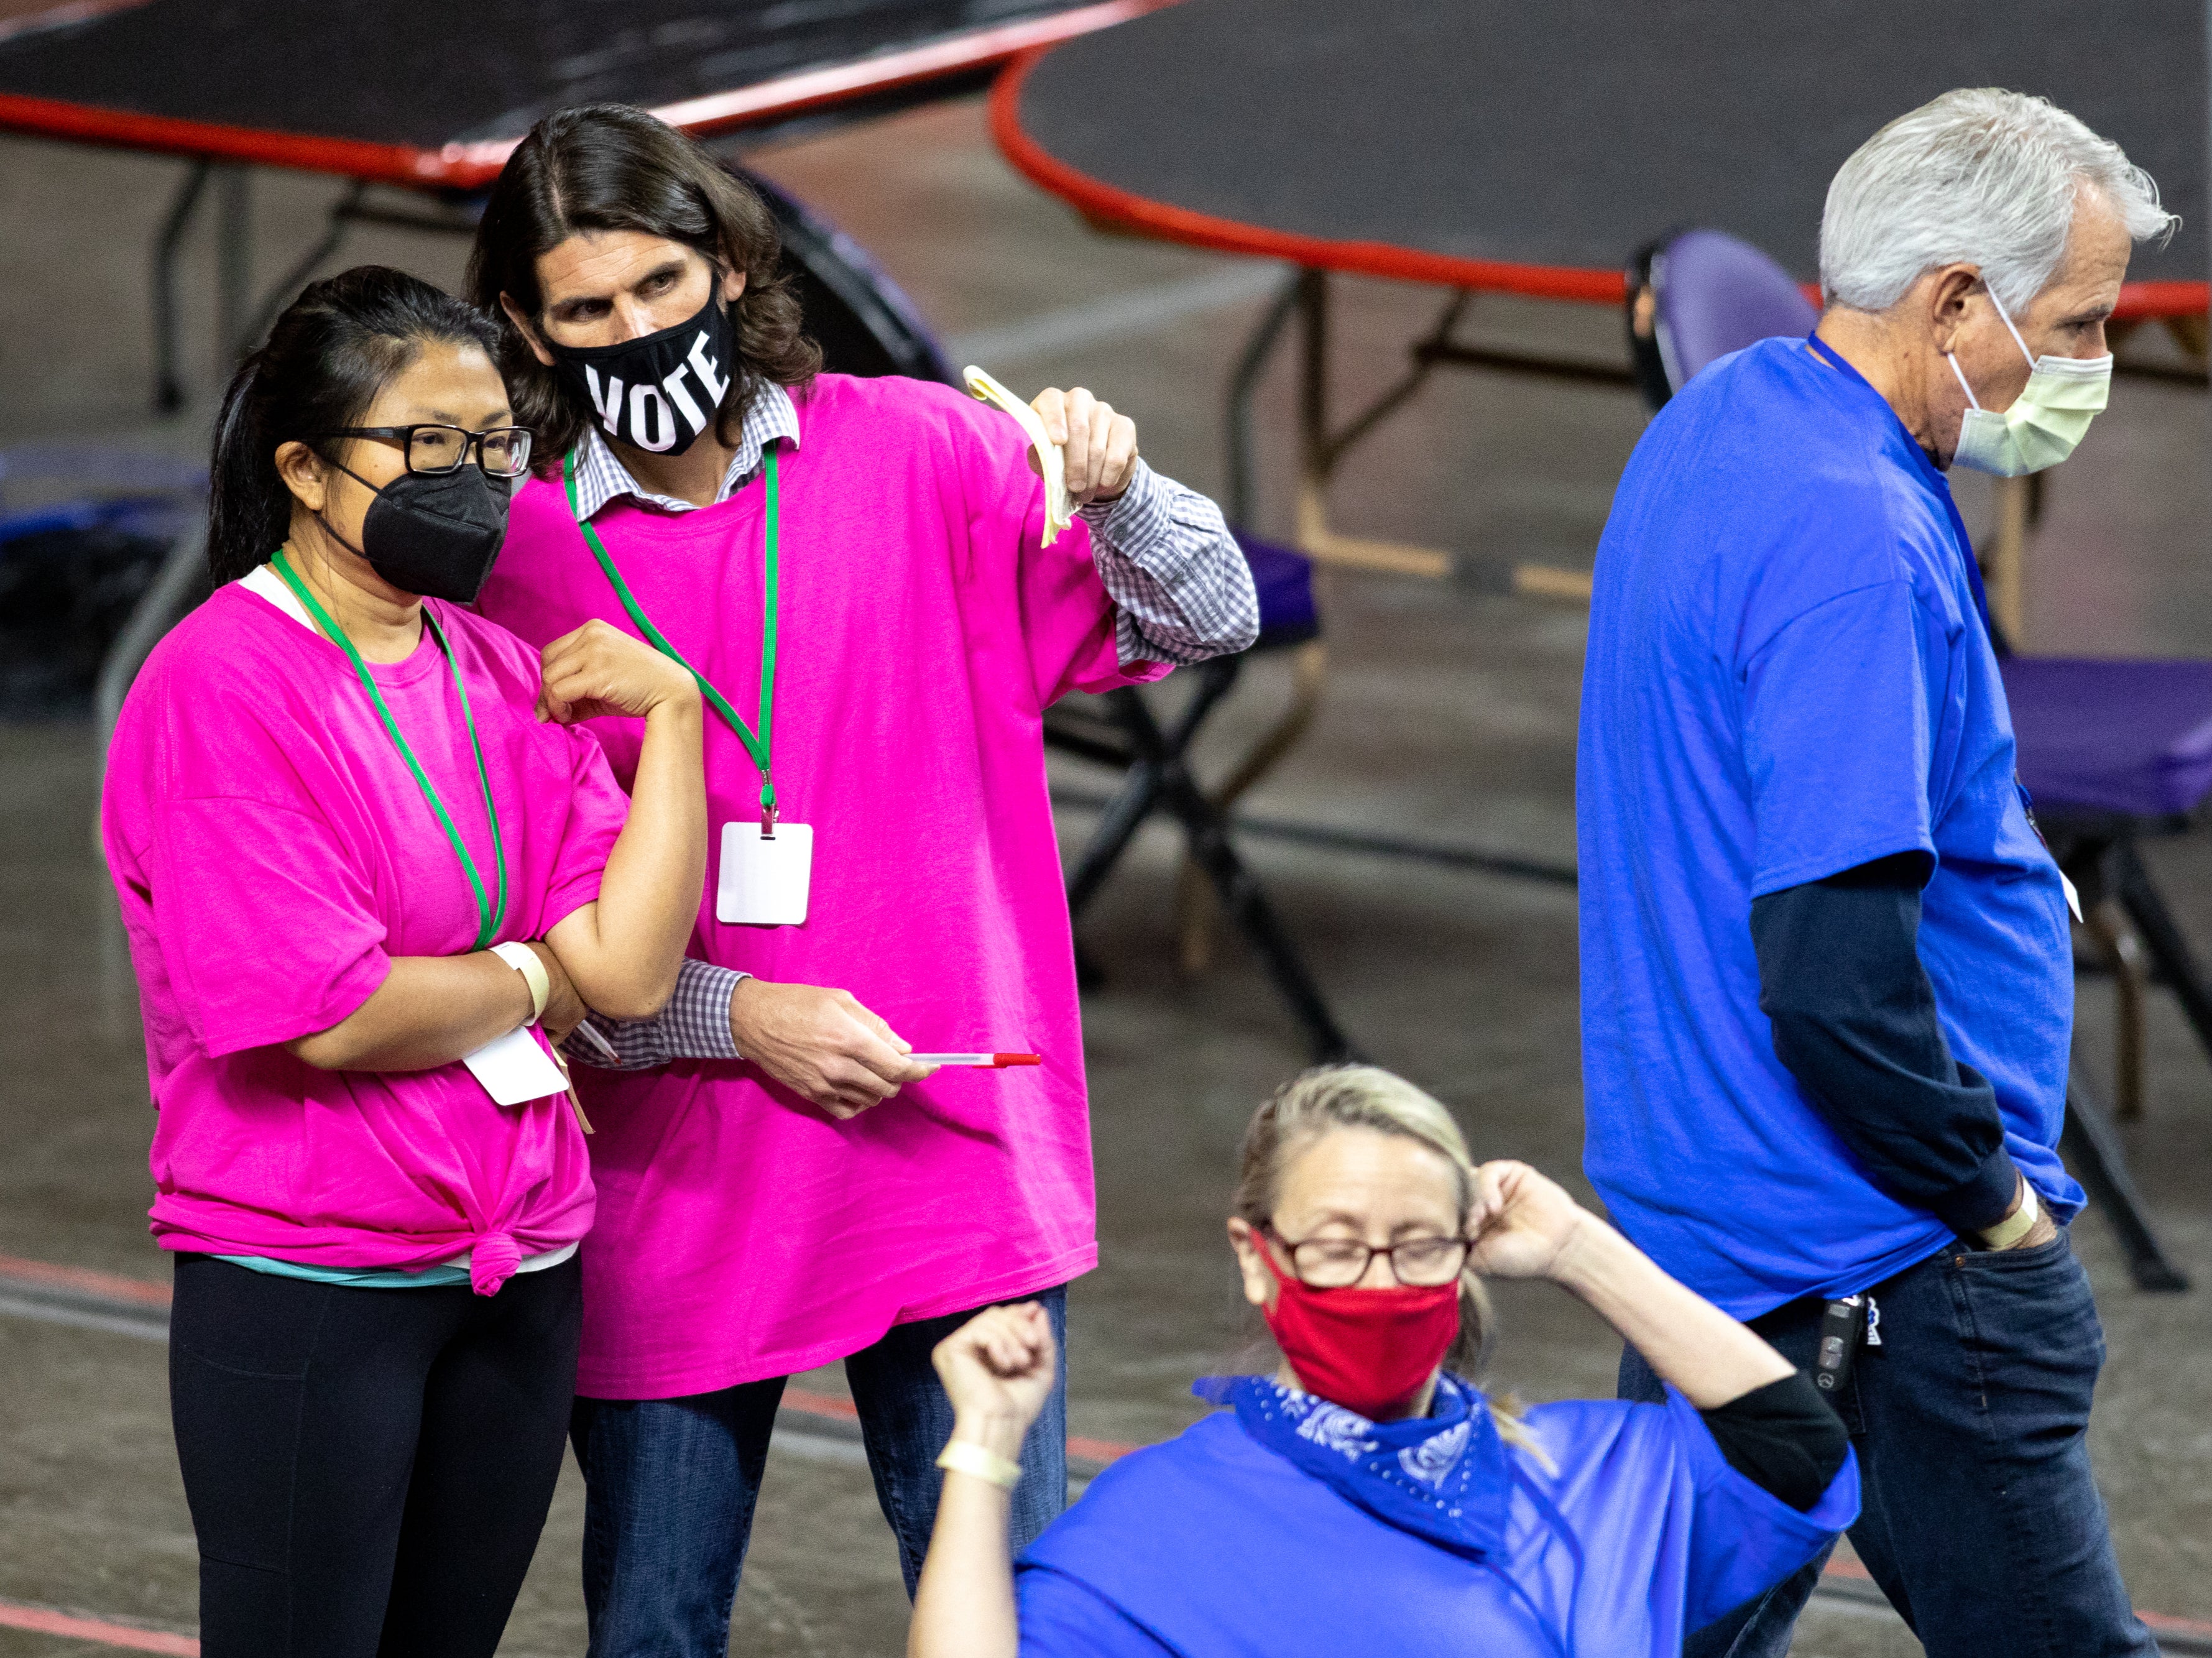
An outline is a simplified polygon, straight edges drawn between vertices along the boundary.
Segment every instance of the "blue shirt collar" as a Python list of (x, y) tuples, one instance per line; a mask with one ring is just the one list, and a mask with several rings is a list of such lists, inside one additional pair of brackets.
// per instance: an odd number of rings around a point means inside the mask
[(1994, 642), (1997, 639), (1987, 598), (1984, 581), (1970, 537), (1948, 486), (1948, 478), (1940, 471), (1887, 401), (1856, 367), (1815, 332), (1808, 336), (1807, 345), (1818, 359), (1838, 372), (1880, 405), (1926, 485), (1942, 504), (1951, 525), (1975, 607), (1987, 636)]
[(1380, 1424), (1316, 1396), (1261, 1376), (1204, 1378), (1194, 1384), (1193, 1393), (1212, 1403), (1231, 1405), (1247, 1434), (1383, 1521), (1462, 1554), (1498, 1557), (1503, 1548), (1513, 1480), (1506, 1448), (1484, 1397), (1473, 1386), (1448, 1374), (1440, 1375), (1431, 1416)]

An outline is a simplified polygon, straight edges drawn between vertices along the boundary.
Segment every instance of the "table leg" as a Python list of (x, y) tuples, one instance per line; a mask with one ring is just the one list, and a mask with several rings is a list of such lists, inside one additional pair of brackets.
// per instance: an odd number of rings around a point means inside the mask
[(1248, 340), (1231, 377), (1226, 405), (1225, 440), (1228, 485), (1226, 495), (1227, 518), (1233, 529), (1246, 530), (1253, 524), (1255, 507), (1252, 446), (1252, 400), (1260, 375), (1300, 297), (1303, 275), (1294, 272), (1288, 277)]
[(2136, 1121), (2142, 1116), (2144, 1096), (2145, 1019), (2148, 971), (2142, 945), (2119, 899), (2107, 896), (2087, 907), (2084, 924), (2112, 973), (2115, 993), (2115, 1072), (2114, 1115), (2121, 1121)]
[(314, 273), (343, 244), (368, 186), (366, 181), (355, 180), (330, 211), (323, 234), (311, 248), (268, 290), (256, 307), (245, 342), (246, 349), (258, 343), (266, 335), (279, 314)]
[[(1460, 562), (1444, 550), (1340, 534), (1328, 523), (1325, 490), (1341, 458), (1413, 392), (1431, 368), (1443, 361), (1547, 374), (1562, 372), (1569, 379), (1613, 383), (1627, 377), (1613, 371), (1479, 351), (1453, 344), (1450, 332), (1468, 296), (1457, 295), (1432, 335), (1415, 346), (1415, 370), (1341, 433), (1331, 432), (1328, 417), (1328, 275), (1309, 269), (1299, 273), (1295, 295), (1303, 325), (1299, 399), (1300, 472), (1297, 517), (1297, 546), (1317, 564), (1437, 580), (1473, 575), (1479, 587), (1492, 586), (1482, 568), (1461, 568)], [(1496, 573), (1496, 591), (1586, 605), (1591, 597), (1591, 579), (1588, 572), (1506, 561)]]
[(2138, 1290), (2160, 1293), (2188, 1290), (2189, 1279), (2168, 1260), (2150, 1224), (2144, 1203), (2130, 1175), (2122, 1143), (2110, 1116), (2076, 1066), (2069, 1079), (2062, 1147), (2083, 1188), (2109, 1219), (2128, 1258), (2132, 1278)]
[(2122, 841), (2112, 852), (2114, 892), (2129, 915), (2157, 971), (2172, 992), (2208, 1055), (2212, 1057), (2212, 993), (2197, 964), (2195, 953), (2153, 882), (2132, 841)]
[(1438, 550), (1340, 535), (1329, 527), (1326, 506), (1326, 488), (1340, 452), (1328, 428), (1328, 273), (1315, 269), (1300, 272), (1297, 298), (1303, 324), (1299, 416), (1301, 466), (1297, 507), (1297, 544), (1300, 550), (1320, 564), (1441, 580), (1452, 573), (1450, 555)]
[(252, 251), (250, 171), (242, 166), (225, 165), (217, 169), (217, 379), (227, 383), (238, 361), (258, 343), (246, 337), (250, 322)]
[(179, 365), (175, 268), (177, 248), (195, 210), (213, 167), (203, 159), (192, 161), (173, 197), (156, 236), (151, 264), (151, 313), (155, 362), (155, 405), (157, 412), (170, 413), (181, 407), (186, 393)]
[[(1207, 793), (1217, 812), (1226, 819), (1239, 799), (1270, 772), (1303, 737), (1316, 716), (1327, 678), (1328, 654), (1326, 642), (1316, 638), (1297, 647), (1292, 657), (1293, 690), (1285, 709), (1233, 766), (1226, 778)], [(1187, 975), (1196, 975), (1211, 967), (1213, 909), (1203, 872), (1187, 856), (1178, 879), (1176, 904), (1182, 966)]]

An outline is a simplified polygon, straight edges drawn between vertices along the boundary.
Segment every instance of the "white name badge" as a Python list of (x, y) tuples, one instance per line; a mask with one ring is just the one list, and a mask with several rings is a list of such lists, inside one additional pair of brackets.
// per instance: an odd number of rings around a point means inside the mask
[(763, 839), (760, 823), (726, 823), (721, 839), (716, 914), (720, 923), (759, 926), (799, 926), (807, 921), (814, 838), (810, 824), (779, 822), (774, 838)]
[(463, 1061), (500, 1106), (513, 1107), (567, 1091), (568, 1084), (565, 1076), (539, 1040), (533, 1027), (524, 1024), (463, 1057)]

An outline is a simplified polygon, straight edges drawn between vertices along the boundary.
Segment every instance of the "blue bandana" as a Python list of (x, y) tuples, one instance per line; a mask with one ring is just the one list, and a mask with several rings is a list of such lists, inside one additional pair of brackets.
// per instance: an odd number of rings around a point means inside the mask
[(1513, 1473), (1495, 1421), (1477, 1388), (1448, 1374), (1441, 1374), (1430, 1416), (1379, 1424), (1334, 1404), (1262, 1376), (1203, 1378), (1193, 1385), (1194, 1394), (1212, 1403), (1233, 1405), (1245, 1432), (1386, 1523), (1466, 1556), (1502, 1558)]

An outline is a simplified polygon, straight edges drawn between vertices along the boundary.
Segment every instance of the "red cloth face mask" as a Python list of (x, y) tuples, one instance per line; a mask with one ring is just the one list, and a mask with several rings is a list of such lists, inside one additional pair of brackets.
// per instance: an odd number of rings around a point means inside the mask
[(1264, 1315), (1271, 1332), (1304, 1390), (1373, 1420), (1382, 1420), (1410, 1400), (1438, 1366), (1460, 1329), (1458, 1282), (1435, 1286), (1316, 1290), (1283, 1271), (1263, 1239), (1255, 1239), (1280, 1289), (1274, 1309)]

